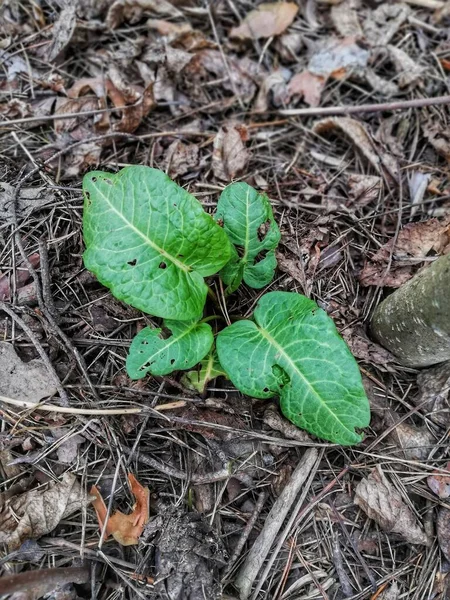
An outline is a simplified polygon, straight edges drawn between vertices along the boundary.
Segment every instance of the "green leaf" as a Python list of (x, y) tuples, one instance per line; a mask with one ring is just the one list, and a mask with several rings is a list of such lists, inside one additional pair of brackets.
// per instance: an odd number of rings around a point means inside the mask
[(143, 311), (159, 317), (183, 320), (191, 320), (201, 314), (206, 300), (207, 288), (203, 278), (217, 272), (227, 263), (231, 255), (231, 246), (225, 233), (203, 209), (198, 201), (161, 171), (143, 166), (129, 166), (114, 174), (99, 172), (88, 173), (83, 180), (84, 202), (83, 231), (86, 248), (83, 258), (86, 267), (119, 299)]
[(345, 445), (358, 443), (363, 438), (354, 429), (369, 426), (370, 412), (357, 363), (337, 331), (331, 318), (311, 300), (296, 293), (282, 292), (269, 292), (260, 299), (253, 315), (254, 321), (245, 320), (237, 321), (219, 333), (216, 343), (220, 362), (235, 386), (245, 394), (259, 398), (269, 398), (278, 394), (283, 414), (296, 425), (323, 439)]
[(275, 250), (280, 240), (280, 231), (274, 219), (271, 206), (266, 194), (260, 193), (247, 184), (241, 182), (228, 185), (221, 195), (218, 203), (215, 219), (221, 223), (230, 240), (238, 249), (239, 254), (236, 252), (221, 273), (222, 280), (229, 286), (229, 292), (234, 291), (239, 285), (242, 279), (251, 287), (258, 289), (268, 284), (272, 280), (277, 263), (275, 255)]
[(227, 376), (218, 360), (217, 353), (213, 350), (205, 359), (200, 362), (200, 368), (195, 370), (190, 371), (184, 374), (181, 381), (188, 389), (196, 390), (200, 393), (204, 393), (209, 382), (220, 376)]
[(208, 353), (213, 343), (213, 333), (209, 324), (194, 321), (186, 322), (166, 320), (163, 325), (171, 334), (165, 338), (163, 329), (146, 327), (139, 332), (132, 341), (126, 363), (127, 372), (131, 379), (141, 379), (148, 373), (155, 375), (166, 375), (176, 370), (192, 368)]

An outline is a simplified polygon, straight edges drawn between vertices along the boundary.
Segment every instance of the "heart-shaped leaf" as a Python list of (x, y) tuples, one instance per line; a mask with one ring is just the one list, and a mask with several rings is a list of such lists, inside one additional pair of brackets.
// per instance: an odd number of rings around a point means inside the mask
[(220, 376), (227, 376), (218, 360), (216, 351), (211, 351), (207, 357), (200, 362), (199, 368), (188, 372), (183, 375), (181, 382), (189, 389), (195, 390), (200, 393), (204, 393), (209, 382)]
[(345, 343), (338, 333), (331, 318), (311, 300), (296, 293), (282, 292), (269, 292), (260, 299), (253, 315), (254, 321), (246, 320), (237, 321), (219, 333), (216, 343), (220, 362), (235, 386), (245, 394), (259, 398), (269, 398), (278, 394), (283, 414), (293, 423), (319, 437), (336, 443), (348, 445), (358, 443), (363, 437), (354, 430), (368, 426), (370, 419), (369, 403), (365, 394), (358, 366)]
[(275, 250), (280, 240), (280, 231), (274, 219), (272, 209), (266, 194), (260, 193), (246, 183), (241, 182), (228, 185), (219, 198), (215, 219), (221, 223), (230, 240), (237, 248), (230, 261), (221, 272), (222, 281), (229, 286), (228, 292), (235, 291), (243, 279), (248, 286), (258, 289), (268, 284), (272, 280), (277, 263), (275, 255)]
[(166, 375), (176, 370), (193, 368), (208, 353), (213, 343), (213, 334), (209, 324), (194, 321), (186, 322), (166, 320), (163, 324), (164, 328), (171, 333), (166, 337), (164, 329), (146, 327), (139, 332), (132, 341), (126, 363), (127, 372), (131, 379), (140, 379), (148, 373), (155, 375)]
[(86, 248), (83, 258), (86, 267), (95, 274), (101, 283), (108, 287), (117, 298), (143, 311), (159, 317), (186, 320), (198, 317), (203, 309), (208, 289), (203, 278), (219, 271), (230, 259), (231, 247), (226, 234), (203, 209), (196, 199), (159, 170), (143, 166), (129, 166), (116, 173), (90, 172), (83, 179), (84, 198), (83, 231)]

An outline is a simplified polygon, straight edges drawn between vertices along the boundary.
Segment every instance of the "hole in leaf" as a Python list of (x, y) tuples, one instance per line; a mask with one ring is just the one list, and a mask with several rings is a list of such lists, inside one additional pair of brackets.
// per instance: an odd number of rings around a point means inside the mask
[(272, 373), (276, 379), (277, 383), (280, 388), (281, 389), (290, 382), (290, 378), (287, 372), (280, 366), (276, 364), (272, 366)]
[(114, 183), (108, 178), (103, 178), (103, 180), (106, 184), (111, 185)]
[(269, 388), (265, 387), (263, 390), (264, 393), (268, 393), (270, 391)]
[(97, 182), (97, 176), (96, 178), (95, 176), (91, 178), (91, 180), (93, 183)]
[(165, 269), (167, 268), (167, 264), (165, 262), (161, 262), (159, 265), (160, 270), (161, 269)]
[(259, 241), (263, 241), (269, 230), (270, 226), (271, 223), (269, 219), (268, 220), (261, 224), (258, 229), (257, 232), (257, 236), (259, 240)]
[(127, 262), (127, 264), (131, 266), (135, 266), (137, 263), (137, 259), (133, 259), (133, 260)]
[(266, 250), (262, 250), (262, 251), (258, 253), (254, 260), (254, 264), (256, 264), (262, 261), (266, 256), (268, 251)]
[(175, 359), (172, 358), (170, 361), (170, 363), (172, 366), (175, 362)]

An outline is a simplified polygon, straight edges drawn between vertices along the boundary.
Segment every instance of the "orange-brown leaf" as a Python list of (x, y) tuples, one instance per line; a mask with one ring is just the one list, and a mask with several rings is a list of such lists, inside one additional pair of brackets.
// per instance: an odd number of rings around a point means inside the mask
[[(116, 541), (125, 546), (138, 544), (139, 538), (149, 518), (149, 492), (148, 488), (142, 486), (131, 473), (128, 476), (130, 488), (135, 498), (136, 502), (131, 513), (126, 515), (118, 510), (107, 520), (105, 533), (106, 537), (112, 535)], [(100, 529), (103, 529), (107, 515), (107, 508), (103, 499), (96, 486), (92, 486), (90, 493), (95, 498), (92, 502), (98, 518)]]
[(298, 6), (292, 2), (262, 3), (254, 10), (247, 14), (244, 20), (239, 26), (232, 29), (229, 37), (243, 39), (251, 39), (268, 38), (283, 33), (292, 23), (298, 11)]

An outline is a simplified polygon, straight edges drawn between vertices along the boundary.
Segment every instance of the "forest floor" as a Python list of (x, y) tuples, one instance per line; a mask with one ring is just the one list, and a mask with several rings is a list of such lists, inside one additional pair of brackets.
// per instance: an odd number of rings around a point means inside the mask
[[(15, 588), (13, 599), (29, 600), (48, 594), (56, 600), (142, 598), (313, 600), (317, 599), (418, 600), (450, 598), (450, 475), (447, 476), (450, 372), (445, 366), (419, 371), (405, 367), (370, 338), (369, 319), (381, 300), (450, 247), (450, 8), (440, 0), (397, 2), (329, 0), (264, 5), (252, 0), (75, 0), (4, 0), (0, 8), (0, 405), (2, 424), (0, 436), (0, 568), (2, 577), (42, 570), (43, 576)], [(184, 387), (180, 374), (130, 381), (124, 369), (129, 342), (149, 318), (116, 300), (82, 265), (82, 174), (95, 168), (111, 171), (137, 164), (163, 169), (212, 212), (223, 187), (232, 180), (244, 181), (269, 195), (282, 233), (276, 278), (267, 289), (299, 292), (313, 299), (331, 316), (358, 361), (372, 409), (372, 422), (359, 446), (343, 447), (312, 438), (282, 418), (276, 399), (264, 402), (242, 395), (223, 377), (210, 382), (203, 397)], [(100, 527), (90, 500), (93, 484), (101, 493), (111, 516), (117, 510), (132, 513), (138, 544), (124, 546)], [(245, 288), (226, 299), (228, 314), (250, 314), (262, 291)], [(259, 535), (274, 513), (281, 516), (280, 501), (286, 510), (275, 539), (266, 544)], [(54, 406), (46, 411), (12, 401), (34, 403), (45, 398)], [(250, 569), (249, 552), (261, 558), (262, 568)], [(146, 522), (147, 486), (150, 492), (150, 521)], [(13, 591), (0, 578), (0, 594)], [(115, 526), (129, 522), (118, 514)], [(347, 114), (338, 107), (359, 107)]]

